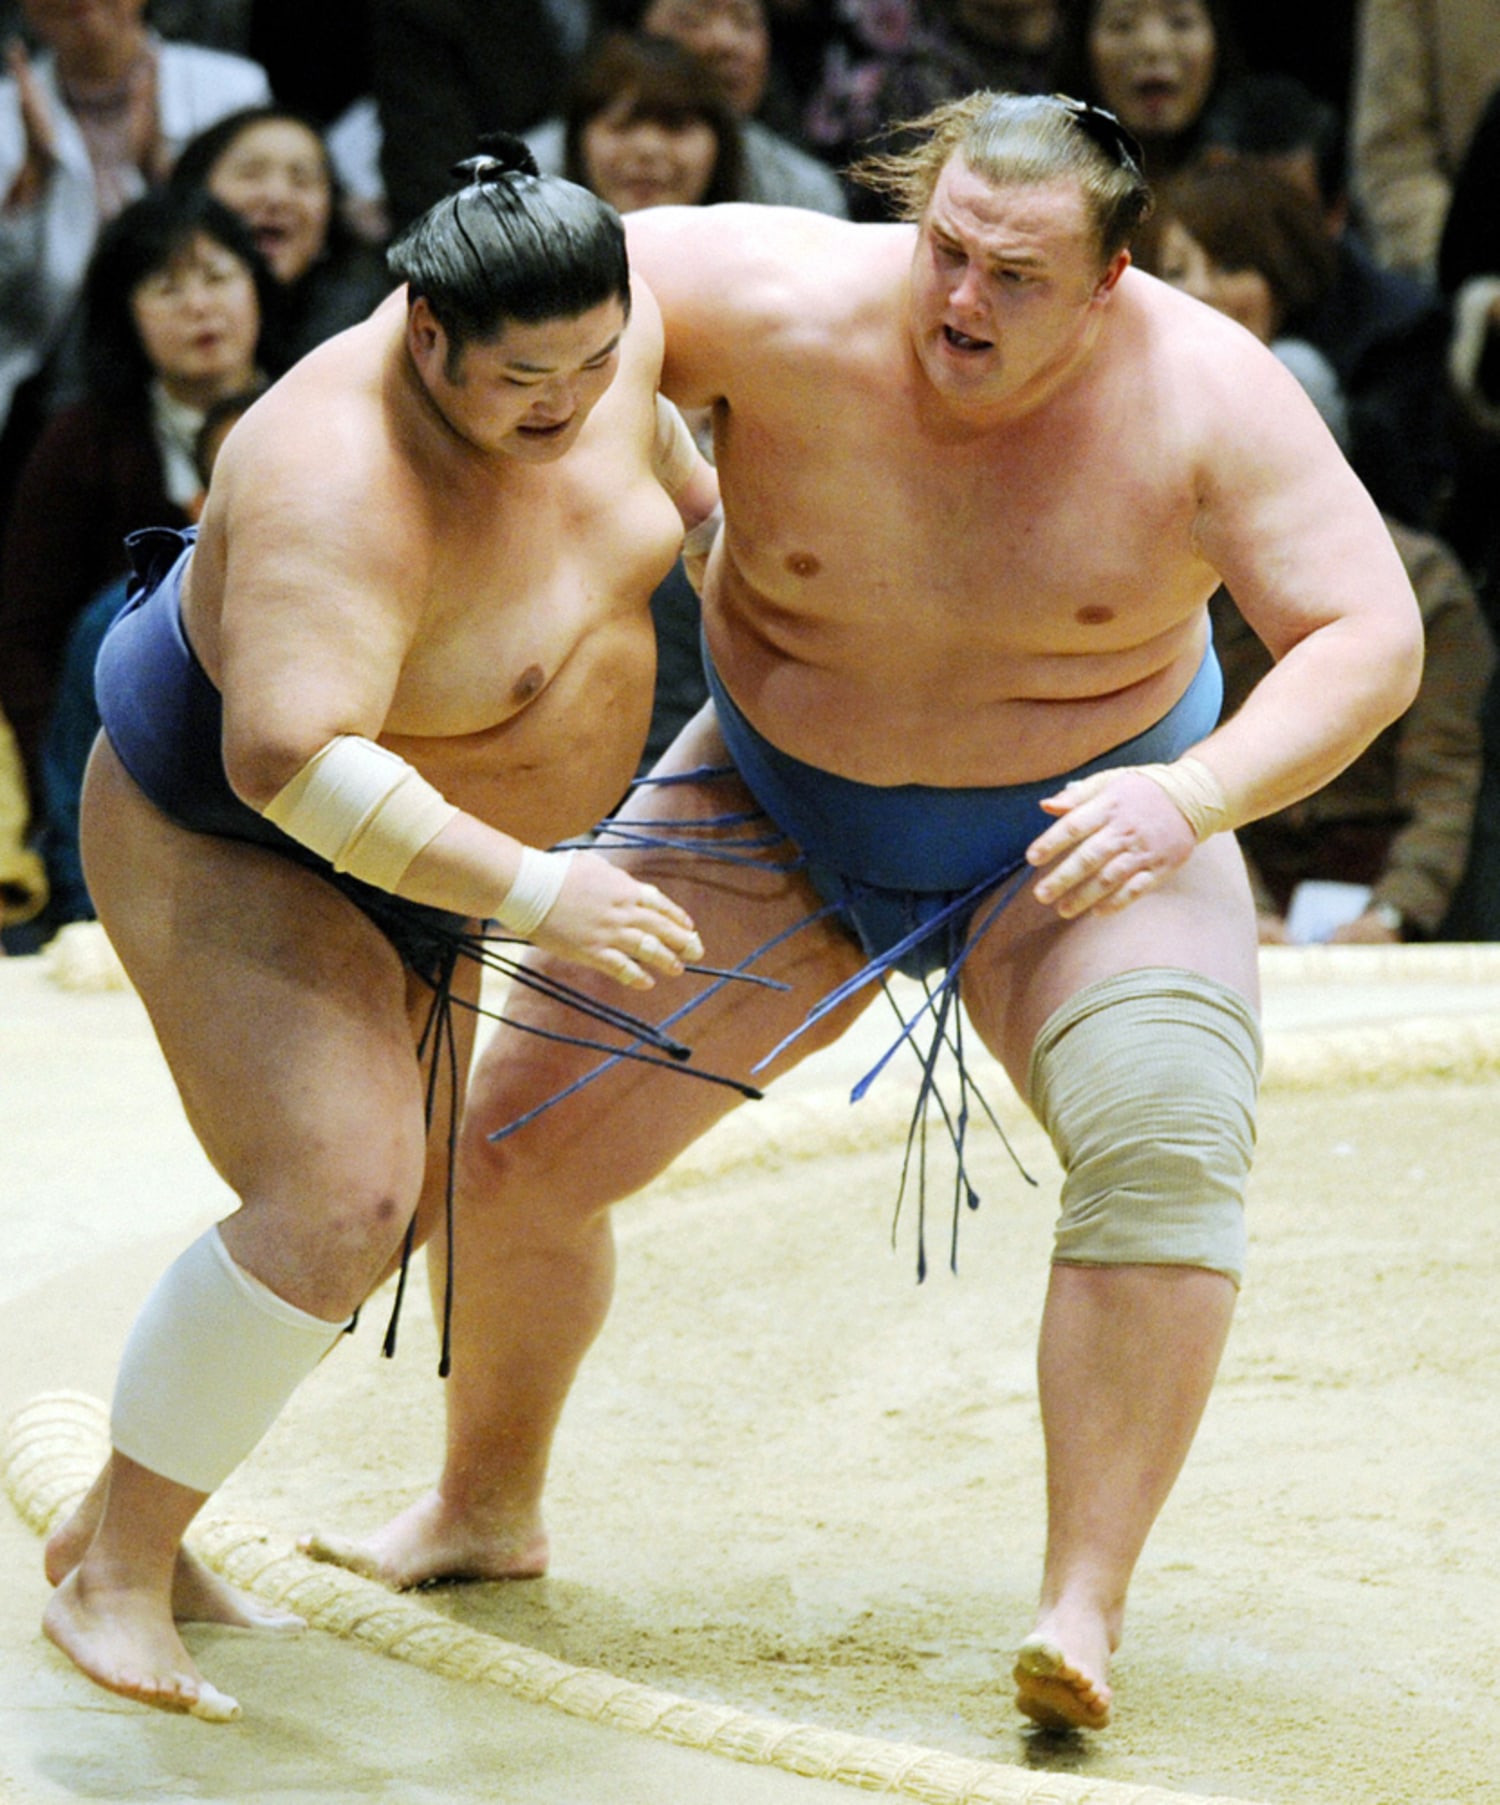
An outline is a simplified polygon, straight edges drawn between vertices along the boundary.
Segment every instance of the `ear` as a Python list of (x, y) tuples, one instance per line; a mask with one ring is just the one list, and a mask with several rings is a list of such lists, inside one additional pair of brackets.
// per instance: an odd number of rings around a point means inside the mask
[(414, 360), (420, 368), (428, 368), (434, 360), (441, 361), (446, 355), (446, 335), (433, 314), (425, 297), (419, 296), (409, 304), (406, 325), (408, 345)]
[(1096, 285), (1093, 298), (1102, 301), (1108, 296), (1132, 261), (1131, 255), (1128, 249), (1122, 249), (1113, 257)]

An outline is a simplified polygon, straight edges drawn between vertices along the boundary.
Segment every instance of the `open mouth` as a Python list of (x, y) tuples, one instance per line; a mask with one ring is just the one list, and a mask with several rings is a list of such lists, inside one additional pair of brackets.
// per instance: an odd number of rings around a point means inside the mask
[(543, 424), (522, 424), (518, 429), (520, 433), (528, 438), (545, 440), (561, 436), (573, 422), (571, 417), (560, 422)]
[(972, 337), (949, 325), (945, 324), (942, 329), (945, 342), (957, 351), (968, 353), (984, 352), (993, 349), (992, 341)]

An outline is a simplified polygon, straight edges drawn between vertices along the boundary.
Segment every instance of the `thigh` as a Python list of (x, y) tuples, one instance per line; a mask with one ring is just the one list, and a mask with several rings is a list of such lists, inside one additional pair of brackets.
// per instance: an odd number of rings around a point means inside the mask
[[(743, 964), (781, 988), (689, 974), (677, 980), (658, 979), (651, 991), (630, 991), (561, 961), (529, 955), (530, 968), (662, 1025), (692, 1049), (691, 1067), (763, 1087), (842, 1032), (870, 999), (866, 992), (839, 1008), (761, 1072), (757, 1063), (804, 1022), (811, 1008), (865, 963), (857, 944), (830, 920), (808, 921), (822, 905), (802, 874), (785, 868), (796, 852), (781, 840), (776, 845), (739, 848), (745, 862), (721, 862), (691, 848), (611, 850), (609, 856), (662, 889), (691, 913), (704, 946), (704, 964), (732, 969)], [(506, 1140), (510, 1155), (567, 1169), (572, 1179), (623, 1195), (643, 1184), (741, 1099), (736, 1091), (670, 1070), (621, 1061), (589, 1079), (606, 1061), (600, 1053), (541, 1036), (579, 1036), (593, 1031), (581, 1015), (516, 985), (503, 1011), (519, 1027), (498, 1029), (475, 1065), (465, 1135), (465, 1146), (483, 1155), (483, 1141), (583, 1078), (589, 1082)], [(755, 803), (737, 777), (705, 778), (638, 789), (620, 816), (628, 827), (685, 843), (698, 838), (706, 821), (756, 815)], [(657, 768), (659, 774), (687, 774), (729, 762), (709, 709), (684, 729)], [(756, 839), (772, 831), (763, 816), (713, 831), (720, 841)]]
[(195, 1132), (218, 1171), (246, 1206), (278, 1218), (286, 1235), (316, 1234), (315, 1219), (362, 1203), (390, 1212), (394, 1240), (417, 1201), (424, 1161), (421, 1086), (413, 1047), (408, 975), (388, 941), (344, 896), (316, 875), (263, 849), (179, 829), (147, 803), (103, 740), (90, 760), (82, 824), (89, 880), (103, 922), (146, 1006)]
[(1220, 833), (1207, 841), (1167, 880), (1117, 915), (1087, 915), (1068, 922), (1035, 901), (1030, 883), (1017, 895), (971, 952), (963, 974), (963, 1000), (975, 1027), (1024, 1098), (1031, 1050), (1041, 1026), (1054, 1011), (1085, 986), (1124, 971), (1154, 966), (1188, 970), (1213, 978), (1258, 1003), (1257, 945), (1254, 909), (1242, 858), (1232, 836)]

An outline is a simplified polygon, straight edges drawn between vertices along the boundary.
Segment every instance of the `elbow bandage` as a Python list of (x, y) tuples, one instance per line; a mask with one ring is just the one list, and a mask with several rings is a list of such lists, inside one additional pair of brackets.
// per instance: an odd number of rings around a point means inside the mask
[(275, 826), (328, 861), (334, 869), (391, 892), (416, 857), (459, 812), (404, 759), (360, 735), (339, 735), (323, 747), (271, 801), (262, 812)]
[(675, 496), (687, 481), (697, 464), (700, 454), (690, 431), (679, 410), (667, 397), (659, 393), (656, 397), (656, 429), (652, 452), (653, 471), (669, 495)]
[(339, 1339), (346, 1325), (313, 1317), (279, 1296), (232, 1260), (216, 1226), (198, 1239), (168, 1268), (146, 1301), (126, 1341), (113, 1401), (110, 1438), (120, 1453), (153, 1472), (197, 1492), (212, 1493), (258, 1444), (294, 1391)]
[[(402, 758), (362, 736), (342, 734), (323, 747), (262, 811), (275, 826), (328, 861), (333, 868), (387, 891), (394, 891), (410, 864), (460, 811)], [(531, 934), (548, 914), (561, 890), (573, 853), (545, 853), (526, 846), (510, 890), (492, 913), (501, 926), (522, 939)]]

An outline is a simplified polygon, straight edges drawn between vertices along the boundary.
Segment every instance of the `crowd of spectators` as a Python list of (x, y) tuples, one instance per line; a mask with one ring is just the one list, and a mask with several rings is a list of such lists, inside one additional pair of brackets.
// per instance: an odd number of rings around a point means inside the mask
[[(1316, 20), (1281, 0), (519, 0), (332, 0), (293, 11), (287, 0), (0, 0), (0, 844), (0, 942), (28, 948), (90, 906), (76, 851), (77, 784), (92, 725), (87, 681), (93, 646), (123, 596), (124, 531), (194, 518), (216, 440), (268, 381), (369, 310), (388, 289), (384, 244), (447, 189), (450, 169), (492, 128), (525, 134), (541, 167), (588, 185), (619, 208), (743, 201), (880, 220), (887, 206), (847, 172), (940, 102), (980, 87), (1070, 93), (1112, 110), (1138, 139), (1160, 203), (1136, 259), (1264, 337), (1307, 390), (1386, 517), (1424, 607), (1429, 673), (1412, 712), (1320, 797), (1245, 834), (1268, 940), (1294, 933), (1299, 883), (1342, 882), (1363, 899), (1336, 938), (1500, 938), (1500, 678), (1491, 677), (1500, 599), (1500, 11), (1461, 0), (1329, 0)], [(678, 571), (656, 597), (661, 670), (652, 754), (701, 698), (694, 596)], [(1232, 703), (1264, 659), (1222, 592), (1211, 609)]]

